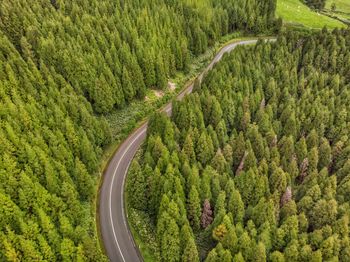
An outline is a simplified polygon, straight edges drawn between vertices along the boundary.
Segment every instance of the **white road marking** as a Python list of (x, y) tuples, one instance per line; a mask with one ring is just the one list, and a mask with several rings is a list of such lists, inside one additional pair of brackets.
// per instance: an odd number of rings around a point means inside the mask
[[(113, 174), (112, 181), (110, 188), (109, 206), (110, 216), (110, 220), (115, 241), (117, 245), (119, 252), (121, 255), (123, 261), (125, 262), (125, 259), (121, 250), (116, 234), (113, 221), (112, 210), (112, 193), (115, 177), (120, 164), (125, 155), (129, 150), (130, 148), (135, 142), (138, 138), (146, 132), (147, 128), (144, 128), (133, 140), (128, 146), (119, 160), (115, 170)], [(123, 187), (121, 191), (122, 203), (122, 208), (124, 204), (123, 202)], [(126, 225), (126, 223), (124, 213), (123, 214), (123, 220)], [(123, 185), (121, 186), (124, 186), (124, 180), (126, 179), (123, 179)]]

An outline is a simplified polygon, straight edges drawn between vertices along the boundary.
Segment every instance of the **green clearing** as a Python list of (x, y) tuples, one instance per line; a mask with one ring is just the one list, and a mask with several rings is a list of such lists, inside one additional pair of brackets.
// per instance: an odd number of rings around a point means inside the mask
[[(348, 0), (327, 0), (326, 5), (325, 11), (330, 14), (339, 18), (343, 20), (347, 20), (350, 21), (350, 1)], [(334, 11), (331, 10), (333, 2), (336, 6), (336, 10)]]
[(327, 0), (326, 5), (326, 9), (331, 9), (332, 4), (335, 3), (336, 5), (336, 10), (342, 12), (346, 13), (350, 13), (350, 1), (348, 0)]
[[(284, 22), (288, 25), (301, 26), (314, 29), (320, 29), (325, 26), (329, 28), (344, 27), (346, 25), (337, 20), (313, 11), (301, 2), (298, 0), (277, 0), (277, 16), (283, 18)], [(349, 0), (343, 0), (344, 2)]]

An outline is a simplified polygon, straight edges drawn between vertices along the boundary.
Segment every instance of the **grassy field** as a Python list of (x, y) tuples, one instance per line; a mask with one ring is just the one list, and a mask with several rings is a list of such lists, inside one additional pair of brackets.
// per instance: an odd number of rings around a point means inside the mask
[[(350, 0), (327, 0), (326, 5), (326, 12), (328, 12), (332, 15), (344, 20), (348, 20), (350, 23)], [(336, 6), (336, 10), (333, 12), (331, 9), (333, 2)]]
[[(346, 25), (337, 20), (321, 14), (317, 13), (313, 11), (305, 5), (299, 0), (277, 0), (277, 16), (282, 17), (285, 23), (290, 25), (303, 26), (308, 28), (319, 29), (323, 28), (325, 26), (329, 28), (342, 27)], [(350, 0), (339, 0), (345, 2)]]
[(350, 1), (348, 0), (327, 0), (326, 4), (326, 8), (329, 9), (331, 9), (331, 6), (334, 2), (336, 5), (336, 11), (342, 11), (340, 12), (350, 13)]

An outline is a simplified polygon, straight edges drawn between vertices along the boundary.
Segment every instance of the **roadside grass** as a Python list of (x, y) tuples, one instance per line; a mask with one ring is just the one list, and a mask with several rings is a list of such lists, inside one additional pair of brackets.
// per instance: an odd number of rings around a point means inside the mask
[[(325, 26), (330, 29), (338, 27), (346, 27), (345, 24), (335, 19), (329, 17), (320, 13), (315, 12), (308, 7), (299, 0), (277, 0), (277, 8), (276, 15), (282, 18), (287, 25), (291, 25), (302, 26), (312, 29), (321, 29)], [(343, 1), (349, 1), (345, 0)]]
[(143, 259), (145, 262), (149, 262), (160, 261), (160, 257), (159, 248), (156, 241), (155, 236), (155, 227), (151, 221), (148, 215), (144, 212), (128, 207), (127, 211), (128, 215), (128, 219), (129, 227), (135, 242), (139, 249)]

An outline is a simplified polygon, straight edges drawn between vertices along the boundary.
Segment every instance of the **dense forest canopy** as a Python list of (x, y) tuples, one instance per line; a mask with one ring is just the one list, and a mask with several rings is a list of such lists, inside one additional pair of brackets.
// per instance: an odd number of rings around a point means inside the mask
[(157, 113), (150, 121), (147, 140), (143, 149), (143, 158), (133, 162), (127, 186), (130, 207), (149, 213), (156, 227), (156, 239), (161, 261), (346, 261), (350, 260), (349, 220), (350, 172), (350, 32), (336, 30), (331, 33), (324, 30), (308, 37), (294, 33), (280, 36), (274, 44), (261, 42), (251, 47), (239, 47), (208, 73), (202, 84), (196, 83), (195, 93), (173, 103), (173, 114), (171, 119)]
[(85, 96), (92, 105), (95, 112), (102, 113), (109, 112), (115, 107), (121, 107), (135, 98), (144, 98), (146, 88), (155, 87), (161, 89), (166, 86), (167, 78), (178, 70), (186, 71), (191, 53), (198, 55), (222, 35), (238, 30), (265, 32), (276, 24), (274, 16), (277, 0), (244, 0), (228, 1), (206, 0), (194, 1), (190, 0), (172, 1), (161, 0), (125, 1), (89, 1), (41, 0), (33, 2), (25, 2), (18, 0), (4, 0), (0, 5), (0, 28), (22, 56), (33, 61), (38, 67), (41, 62), (51, 66), (70, 83), (77, 93)]
[(2, 0), (0, 4), (0, 246), (0, 261), (98, 261), (104, 259), (98, 243), (95, 227), (93, 201), (95, 197), (96, 172), (103, 147), (111, 141), (109, 126), (103, 117), (96, 116), (127, 105), (133, 98), (143, 98), (146, 88), (164, 88), (168, 78), (177, 70), (187, 71), (190, 56), (199, 54), (223, 35), (236, 30), (259, 32), (270, 30), (279, 25), (274, 19), (276, 0), (239, 0), (233, 1), (215, 0), (152, 0), (118, 1), (106, 0), (92, 1), (40, 0), (36, 1)]

